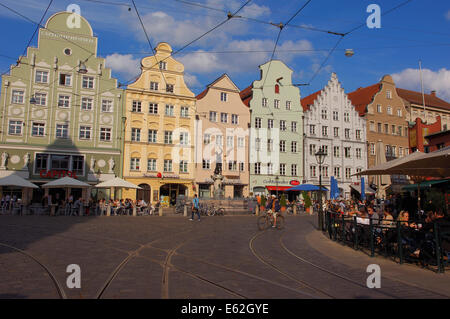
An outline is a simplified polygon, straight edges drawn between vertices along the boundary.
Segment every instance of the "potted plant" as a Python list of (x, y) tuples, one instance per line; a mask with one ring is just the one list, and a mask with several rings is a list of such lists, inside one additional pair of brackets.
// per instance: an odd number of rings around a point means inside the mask
[(283, 193), (280, 200), (281, 212), (282, 212), (286, 211), (286, 207), (287, 203), (286, 202), (286, 198), (284, 194)]
[(264, 211), (266, 203), (266, 199), (265, 195), (261, 195), (260, 206), (261, 211)]
[(312, 205), (310, 196), (309, 195), (306, 191), (302, 193), (302, 195), (304, 199), (304, 203), (305, 209), (307, 213), (310, 213), (311, 205)]

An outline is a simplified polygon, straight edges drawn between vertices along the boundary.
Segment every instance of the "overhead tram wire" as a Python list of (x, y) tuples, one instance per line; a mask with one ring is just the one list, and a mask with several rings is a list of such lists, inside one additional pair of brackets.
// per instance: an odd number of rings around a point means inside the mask
[[(41, 24), (47, 13), (50, 7), (53, 2), (53, 0), (50, 0), (50, 1), (40, 20), (39, 24), (38, 24), (28, 42), (24, 49), (22, 54), (17, 61), (16, 66), (18, 66), (21, 62), (22, 59), (27, 52), (27, 50), (34, 38), (36, 34), (39, 29), (39, 25)], [(10, 72), (11, 68), (7, 68), (9, 69), (0, 74), (0, 78), (1, 77), (7, 73)]]

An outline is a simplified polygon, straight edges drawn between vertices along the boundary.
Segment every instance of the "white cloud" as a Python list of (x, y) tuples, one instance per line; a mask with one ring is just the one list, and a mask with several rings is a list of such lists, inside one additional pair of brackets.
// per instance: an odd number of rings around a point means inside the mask
[[(433, 71), (429, 69), (422, 69), (424, 89), (425, 93), (429, 93), (432, 89), (436, 91), (437, 96), (447, 101), (450, 101), (450, 70), (443, 68), (437, 71)], [(419, 91), (421, 90), (420, 75), (420, 70), (408, 68), (398, 73), (392, 75), (397, 87)]]
[(256, 4), (252, 4), (248, 5), (241, 10), (238, 14), (239, 15), (250, 18), (258, 18), (258, 17), (270, 15), (271, 11), (268, 7), (264, 6), (260, 6)]
[(186, 73), (184, 74), (184, 78), (186, 85), (190, 88), (197, 88), (202, 87), (201, 83), (199, 81), (196, 76), (191, 74)]
[(137, 59), (133, 58), (133, 55), (129, 54), (121, 55), (123, 54), (113, 53), (113, 54), (106, 56), (106, 66), (112, 69), (113, 72), (116, 72), (128, 78), (138, 75), (140, 71), (140, 59), (136, 58)]
[(446, 14), (445, 16), (447, 20), (450, 20), (450, 9)]

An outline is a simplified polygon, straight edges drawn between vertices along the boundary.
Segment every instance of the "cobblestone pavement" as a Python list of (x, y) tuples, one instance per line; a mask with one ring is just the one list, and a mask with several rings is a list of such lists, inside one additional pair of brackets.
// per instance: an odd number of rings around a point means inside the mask
[[(284, 230), (269, 229), (265, 231), (257, 231), (256, 216), (224, 216), (204, 217), (201, 222), (191, 221), (182, 216), (166, 217), (153, 216), (143, 217), (122, 216), (101, 217), (0, 216), (0, 298), (253, 298), (450, 298), (450, 277), (448, 273), (440, 274), (410, 265), (401, 265), (381, 257), (371, 258), (365, 254), (331, 241), (315, 229), (316, 216), (287, 216)], [(370, 264), (380, 264), (382, 277), (380, 290), (366, 288), (367, 273), (365, 268)], [(65, 271), (69, 264), (78, 264), (81, 269), (81, 288), (68, 288), (66, 284), (69, 274)]]

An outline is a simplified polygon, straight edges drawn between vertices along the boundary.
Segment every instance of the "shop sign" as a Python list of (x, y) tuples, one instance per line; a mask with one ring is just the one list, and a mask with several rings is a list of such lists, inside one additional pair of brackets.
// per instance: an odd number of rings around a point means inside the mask
[(291, 180), (290, 183), (290, 185), (295, 186), (299, 185), (301, 183), (297, 180)]
[(78, 179), (76, 172), (72, 171), (60, 170), (41, 170), (39, 173), (40, 177), (43, 178), (59, 178), (68, 176), (69, 177), (76, 179)]

